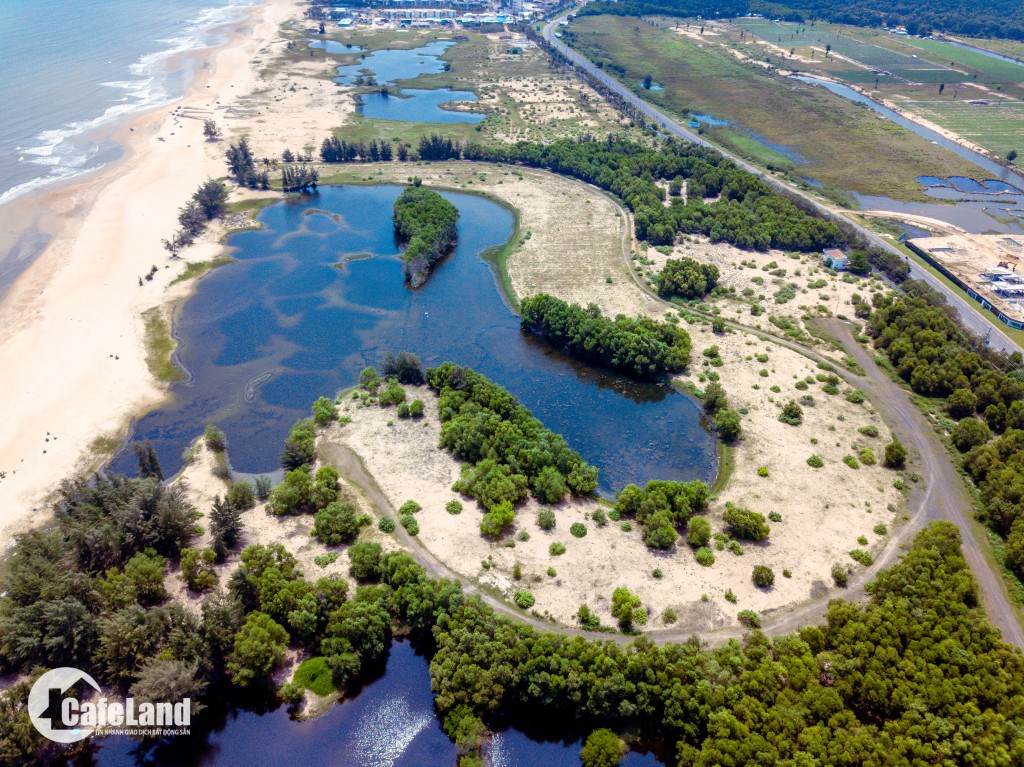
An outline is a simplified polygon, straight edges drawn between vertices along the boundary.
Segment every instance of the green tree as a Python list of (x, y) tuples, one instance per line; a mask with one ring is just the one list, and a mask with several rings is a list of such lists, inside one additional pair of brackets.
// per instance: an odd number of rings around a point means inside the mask
[(283, 662), (290, 638), (286, 629), (265, 613), (256, 611), (250, 614), (236, 636), (232, 654), (226, 666), (237, 686), (247, 687), (265, 680), (273, 669)]
[(733, 442), (741, 435), (741, 416), (737, 411), (730, 409), (724, 409), (717, 412), (713, 418), (713, 422), (716, 430), (721, 439), (726, 442)]
[(603, 728), (594, 731), (588, 736), (581, 752), (582, 767), (617, 767), (625, 756), (627, 749), (625, 742), (609, 729)]
[(620, 627), (625, 631), (631, 630), (635, 619), (635, 611), (642, 608), (642, 603), (639, 597), (633, 594), (626, 587), (618, 587), (613, 592), (611, 606), (611, 613), (619, 622)]
[(723, 519), (729, 532), (738, 538), (754, 541), (761, 541), (768, 538), (770, 530), (764, 516), (748, 509), (736, 506), (731, 503), (727, 503)]
[(694, 548), (700, 548), (708, 545), (711, 537), (711, 525), (705, 517), (695, 516), (688, 521), (687, 543)]
[(212, 548), (206, 548), (201, 550), (193, 548), (184, 548), (181, 555), (181, 572), (184, 580), (190, 589), (199, 592), (206, 591), (217, 584), (217, 576), (214, 567), (216, 555)]
[(314, 423), (320, 427), (324, 427), (336, 421), (337, 419), (337, 410), (332, 400), (326, 397), (320, 397), (314, 403), (312, 407), (313, 417)]
[(362, 541), (350, 546), (347, 553), (350, 560), (352, 574), (358, 581), (375, 581), (381, 579), (381, 564), (382, 548), (380, 544)]

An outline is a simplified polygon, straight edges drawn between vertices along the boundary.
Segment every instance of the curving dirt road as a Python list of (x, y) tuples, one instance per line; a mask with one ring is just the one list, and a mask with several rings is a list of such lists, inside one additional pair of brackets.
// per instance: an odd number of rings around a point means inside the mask
[[(892, 533), (886, 546), (870, 567), (859, 570), (852, 576), (846, 592), (828, 594), (761, 617), (765, 634), (780, 635), (822, 621), (830, 600), (837, 598), (865, 602), (864, 584), (875, 578), (879, 570), (895, 563), (914, 534), (932, 520), (949, 520), (961, 530), (963, 553), (978, 583), (982, 606), (1007, 643), (1024, 649), (1024, 632), (998, 572), (994, 571), (973, 535), (970, 518), (971, 506), (962, 482), (926, 417), (911, 403), (908, 394), (879, 368), (870, 352), (854, 340), (849, 325), (835, 318), (817, 321), (820, 327), (839, 341), (867, 374), (862, 376), (843, 369), (836, 370), (848, 383), (864, 391), (895, 435), (908, 449), (914, 469), (924, 480), (913, 485), (908, 501), (910, 519)], [(432, 577), (461, 581), (466, 592), (479, 595), (493, 609), (542, 631), (627, 643), (634, 638), (626, 635), (586, 631), (536, 618), (485, 591), (444, 564), (400, 526), (394, 531), (398, 541)], [(359, 488), (381, 515), (397, 517), (394, 508), (352, 448), (332, 443), (321, 444), (321, 458)], [(747, 631), (739, 626), (707, 632), (673, 629), (649, 632), (644, 635), (659, 644), (684, 641), (695, 635), (710, 644), (720, 644)], [(815, 361), (829, 362), (826, 357), (799, 345), (749, 327), (728, 323), (737, 329), (753, 333), (798, 352)]]

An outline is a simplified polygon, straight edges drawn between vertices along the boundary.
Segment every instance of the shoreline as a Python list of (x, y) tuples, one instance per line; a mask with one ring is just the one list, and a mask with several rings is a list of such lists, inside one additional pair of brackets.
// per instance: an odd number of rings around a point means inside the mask
[[(76, 472), (95, 470), (106, 452), (94, 449), (98, 438), (120, 442), (131, 420), (165, 397), (167, 386), (154, 379), (147, 366), (141, 312), (176, 301), (192, 289), (187, 281), (167, 290), (187, 262), (211, 260), (222, 248), (217, 242), (204, 239), (177, 261), (170, 260), (160, 241), (177, 229), (177, 211), (205, 178), (224, 176), (223, 142), (208, 143), (202, 135), (202, 120), (181, 111), (206, 111), (221, 124), (233, 101), (256, 88), (253, 58), (276, 39), (280, 24), (296, 15), (296, 0), (268, 0), (244, 9), (243, 17), (217, 28), (229, 38), (223, 44), (178, 54), (168, 66), (191, 66), (194, 77), (181, 98), (135, 116), (112, 129), (112, 137), (124, 148), (121, 161), (61, 188), (22, 197), (39, 211), (31, 225), (53, 236), (40, 254), (24, 269), (0, 300), (0, 365), (17, 373), (0, 381), (0, 391), (11, 425), (0, 451), (0, 540), (5, 541), (46, 518), (46, 501), (61, 479)], [(150, 282), (141, 279), (154, 265), (158, 268)]]

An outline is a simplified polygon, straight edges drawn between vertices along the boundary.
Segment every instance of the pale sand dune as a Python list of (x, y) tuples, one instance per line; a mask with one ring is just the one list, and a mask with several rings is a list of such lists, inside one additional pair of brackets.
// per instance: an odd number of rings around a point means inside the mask
[[(274, 43), (281, 23), (302, 16), (299, 0), (267, 0), (230, 28), (230, 43), (220, 48), (198, 52), (200, 78), (180, 103), (148, 113), (120, 131), (128, 158), (96, 178), (49, 195), (41, 204), (55, 212), (46, 227), (55, 232), (55, 240), (10, 290), (0, 307), (0, 398), (3, 405), (3, 438), (0, 456), (0, 542), (44, 517), (43, 500), (59, 480), (77, 468), (88, 468), (92, 459), (82, 451), (97, 436), (122, 434), (129, 419), (159, 401), (163, 391), (152, 379), (144, 361), (141, 312), (164, 301), (167, 286), (185, 265), (170, 261), (160, 242), (175, 231), (177, 211), (204, 179), (224, 175), (223, 143), (206, 143), (202, 136), (202, 120), (183, 118), (174, 111), (186, 107), (202, 115), (212, 115), (230, 136), (245, 130), (225, 116), (227, 104), (260, 86), (253, 60)], [(220, 249), (210, 240), (186, 253), (189, 260), (207, 260)], [(156, 264), (156, 278), (140, 287), (137, 281)], [(258, 145), (277, 143), (271, 138), (253, 141)], [(324, 115), (323, 125), (331, 125), (331, 115)]]

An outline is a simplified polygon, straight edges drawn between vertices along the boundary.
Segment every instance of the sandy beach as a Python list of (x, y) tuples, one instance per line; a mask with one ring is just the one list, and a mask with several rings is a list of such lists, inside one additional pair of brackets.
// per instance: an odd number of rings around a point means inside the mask
[[(144, 359), (141, 313), (168, 300), (167, 287), (185, 266), (184, 261), (171, 261), (160, 243), (177, 228), (177, 212), (201, 181), (224, 174), (224, 142), (205, 142), (202, 131), (202, 117), (214, 117), (228, 138), (248, 130), (241, 120), (232, 121), (227, 111), (236, 99), (257, 89), (259, 78), (258, 56), (275, 42), (281, 23), (302, 16), (297, 0), (269, 0), (249, 10), (243, 20), (226, 26), (227, 44), (192, 53), (198, 77), (182, 100), (145, 114), (117, 129), (127, 153), (124, 161), (83, 182), (19, 203), (42, 211), (41, 224), (54, 237), (46, 249), (16, 281), (0, 306), (0, 391), (4, 409), (3, 441), (0, 445), (0, 541), (7, 543), (18, 531), (46, 518), (46, 498), (64, 476), (99, 464), (89, 445), (99, 438), (122, 439), (131, 418), (157, 403), (164, 391), (151, 376)], [(210, 240), (188, 250), (187, 260), (208, 260), (220, 247)], [(155, 265), (158, 270), (151, 281), (139, 281)]]

